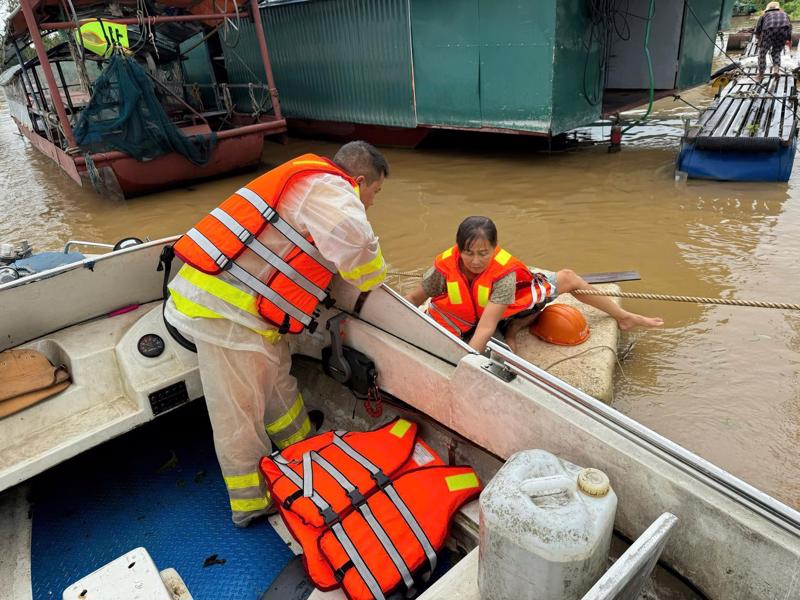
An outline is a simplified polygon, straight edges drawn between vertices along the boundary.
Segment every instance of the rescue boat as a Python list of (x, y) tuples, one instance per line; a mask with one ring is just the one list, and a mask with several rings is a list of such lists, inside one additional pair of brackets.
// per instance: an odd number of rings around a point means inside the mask
[[(241, 530), (230, 525), (225, 488), (215, 460), (195, 356), (171, 337), (162, 318), (164, 275), (157, 268), (162, 250), (178, 238), (166, 238), (91, 256), (0, 284), (0, 350), (36, 351), (70, 375), (67, 388), (0, 419), (0, 528), (5, 560), (0, 561), (0, 589), (16, 600), (88, 597), (83, 578), (97, 570), (116, 594), (134, 577), (139, 584), (156, 576), (163, 590), (143, 598), (267, 598), (280, 582), (271, 584), (300, 548), (277, 517)], [(336, 278), (331, 291), (337, 305), (322, 312), (318, 330), (292, 337), (293, 367), (308, 408), (324, 412), (323, 430), (367, 431), (399, 418), (417, 423), (420, 437), (448, 464), (469, 464), (486, 484), (509, 457), (524, 449), (541, 448), (573, 463), (605, 471), (618, 498), (614, 528), (621, 553), (631, 541), (634, 555), (644, 546), (645, 563), (626, 553), (585, 598), (621, 598), (645, 581), (658, 555), (671, 580), (661, 597), (792, 598), (800, 591), (800, 513), (494, 343), (490, 357), (477, 353), (385, 285), (365, 297)], [(479, 529), (476, 503), (471, 502), (458, 511), (446, 543), (446, 559), (420, 598), (477, 597)], [(359, 380), (329, 367), (347, 359), (345, 347), (360, 352), (373, 363), (382, 404), (378, 409), (375, 392), (364, 400)], [(675, 515), (678, 524), (651, 534), (666, 512)], [(299, 597), (334, 598), (295, 584)], [(646, 593), (664, 584), (660, 575)]]

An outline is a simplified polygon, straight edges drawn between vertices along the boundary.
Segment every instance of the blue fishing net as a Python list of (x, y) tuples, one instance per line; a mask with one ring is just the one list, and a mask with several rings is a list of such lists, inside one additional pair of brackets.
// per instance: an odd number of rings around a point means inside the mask
[(163, 108), (145, 71), (135, 60), (115, 54), (95, 83), (89, 106), (82, 111), (74, 132), (77, 144), (87, 152), (121, 151), (141, 161), (151, 159), (170, 152), (178, 152), (196, 165), (204, 165), (210, 158), (216, 142), (216, 134), (186, 136), (173, 124)]

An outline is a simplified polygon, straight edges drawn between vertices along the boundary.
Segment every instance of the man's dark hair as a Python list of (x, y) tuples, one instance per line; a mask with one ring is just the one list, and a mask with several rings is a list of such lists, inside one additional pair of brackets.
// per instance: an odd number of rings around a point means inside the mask
[(474, 241), (481, 239), (487, 240), (492, 247), (497, 246), (497, 230), (495, 225), (491, 219), (483, 216), (470, 216), (462, 221), (458, 229), (456, 237), (456, 242), (460, 252), (462, 252), (469, 249)]
[(379, 179), (381, 175), (388, 178), (389, 168), (386, 159), (374, 146), (363, 141), (352, 141), (342, 146), (332, 160), (352, 177), (364, 176), (366, 180), (370, 184)]

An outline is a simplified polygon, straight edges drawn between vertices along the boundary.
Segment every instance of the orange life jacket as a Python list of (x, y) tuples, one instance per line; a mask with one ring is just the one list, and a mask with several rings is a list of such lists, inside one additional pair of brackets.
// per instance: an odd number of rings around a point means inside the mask
[(551, 286), (544, 277), (535, 277), (526, 265), (498, 246), (487, 268), (470, 283), (460, 268), (460, 252), (457, 246), (453, 246), (436, 257), (434, 267), (446, 280), (446, 288), (444, 293), (431, 299), (428, 312), (438, 323), (457, 336), (462, 336), (470, 332), (477, 324), (490, 299), (492, 288), (495, 283), (512, 272), (516, 273), (516, 292), (514, 300), (503, 313), (502, 318), (506, 318), (524, 310), (532, 308), (538, 303), (544, 301), (550, 294)]
[(402, 584), (411, 589), (418, 574), (432, 572), (436, 564), (436, 553), (443, 545), (452, 516), (467, 501), (477, 496), (481, 488), (476, 474), (470, 467), (446, 467), (429, 447), (416, 438), (416, 424), (399, 418), (376, 431), (359, 433), (329, 432), (293, 445), (262, 460), (260, 466), (272, 496), (289, 530), (303, 547), (306, 570), (317, 588), (328, 590), (341, 586), (350, 598), (379, 599)]
[[(330, 160), (311, 154), (306, 154), (273, 169), (238, 190), (178, 240), (174, 247), (175, 253), (187, 264), (205, 273), (216, 275), (224, 271), (243, 283), (257, 294), (258, 313), (282, 333), (300, 333), (305, 327), (312, 331), (316, 328), (315, 311), (320, 302), (329, 301), (327, 289), (336, 270), (321, 255), (310, 236), (303, 236), (280, 216), (280, 202), (289, 186), (304, 177), (324, 172), (342, 177), (356, 188), (356, 182)], [(247, 247), (274, 269), (266, 281), (262, 281), (240, 266), (236, 260)], [(294, 245), (280, 257), (256, 239), (268, 225), (274, 227)]]
[[(319, 540), (325, 531), (326, 527), (317, 527), (304, 523), (302, 519), (293, 512), (287, 509), (280, 503), (276, 503), (279, 514), (290, 533), (303, 549), (303, 559), (306, 571), (315, 587), (324, 591), (329, 591), (340, 587), (340, 583), (333, 569), (322, 553), (319, 546)], [(444, 464), (440, 457), (422, 439), (418, 438), (415, 443), (412, 454), (396, 473), (395, 478), (408, 471), (422, 467), (438, 466)]]

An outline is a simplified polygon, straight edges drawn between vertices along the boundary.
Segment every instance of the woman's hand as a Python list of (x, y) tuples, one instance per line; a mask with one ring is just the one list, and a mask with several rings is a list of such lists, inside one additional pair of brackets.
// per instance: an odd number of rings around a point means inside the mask
[(414, 290), (409, 293), (405, 295), (405, 299), (407, 300), (415, 306), (418, 307), (424, 303), (428, 298), (428, 294), (424, 290), (420, 284)]
[(508, 306), (508, 305), (489, 302), (485, 308), (476, 328), (475, 332), (469, 342), (471, 347), (480, 353), (483, 353), (489, 340), (497, 329), (497, 326)]

